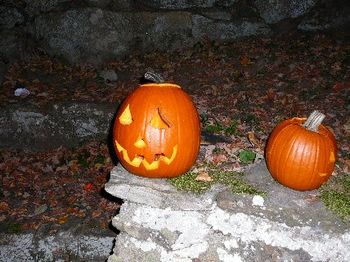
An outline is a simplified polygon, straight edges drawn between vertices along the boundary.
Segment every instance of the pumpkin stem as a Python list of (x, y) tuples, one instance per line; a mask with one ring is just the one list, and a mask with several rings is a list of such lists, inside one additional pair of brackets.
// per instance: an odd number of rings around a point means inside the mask
[(316, 110), (309, 115), (309, 116), (303, 125), (303, 127), (311, 131), (317, 132), (318, 130), (319, 125), (321, 124), (325, 117), (326, 116), (322, 113)]
[(160, 74), (149, 71), (147, 71), (144, 75), (144, 77), (145, 79), (155, 83), (163, 83), (164, 81), (164, 79), (162, 78)]

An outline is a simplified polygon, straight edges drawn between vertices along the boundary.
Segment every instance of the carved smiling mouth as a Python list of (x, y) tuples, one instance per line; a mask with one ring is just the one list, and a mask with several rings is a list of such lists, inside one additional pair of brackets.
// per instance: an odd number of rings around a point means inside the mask
[(127, 150), (124, 148), (115, 140), (115, 142), (118, 152), (120, 152), (121, 153), (123, 158), (126, 162), (132, 166), (136, 167), (140, 167), (142, 163), (146, 170), (153, 170), (158, 169), (160, 162), (164, 162), (168, 165), (172, 163), (175, 158), (177, 154), (177, 145), (174, 146), (172, 150), (172, 156), (168, 157), (162, 154), (156, 154), (155, 156), (155, 160), (151, 162), (147, 161), (144, 156), (140, 155), (136, 155), (131, 161), (130, 159)]

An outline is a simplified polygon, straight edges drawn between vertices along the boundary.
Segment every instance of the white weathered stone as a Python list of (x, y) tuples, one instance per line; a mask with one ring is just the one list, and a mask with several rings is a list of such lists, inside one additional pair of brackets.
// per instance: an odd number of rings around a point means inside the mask
[[(350, 236), (349, 223), (340, 220), (330, 213), (321, 205), (308, 204), (302, 205), (296, 204), (300, 199), (304, 199), (307, 192), (295, 192), (285, 188), (275, 182), (267, 172), (265, 164), (261, 163), (254, 167), (248, 172), (247, 179), (254, 177), (258, 181), (266, 184), (267, 196), (234, 195), (224, 187), (215, 187), (203, 196), (194, 195), (176, 190), (165, 179), (150, 179), (138, 177), (130, 174), (121, 167), (115, 167), (112, 171), (110, 180), (106, 185), (107, 192), (125, 200), (118, 215), (113, 218), (112, 223), (121, 232), (116, 238), (114, 252), (107, 261), (125, 261), (131, 256), (135, 257), (136, 261), (185, 261), (191, 262), (197, 259), (201, 261), (317, 261), (350, 261)], [(277, 201), (276, 197), (283, 197), (289, 201)], [(193, 205), (196, 197), (202, 201), (202, 209), (198, 201)], [(170, 201), (169, 196), (174, 200), (181, 199), (182, 202)], [(192, 204), (184, 204), (186, 200)], [(244, 205), (237, 205), (240, 201)]]
[(113, 237), (105, 236), (74, 235), (68, 231), (63, 231), (54, 235), (43, 237), (39, 234), (0, 234), (0, 262), (17, 261), (63, 261), (63, 258), (69, 254), (80, 261), (97, 261), (108, 254), (112, 248), (113, 242)]
[(165, 179), (152, 179), (135, 176), (129, 173), (120, 165), (119, 166), (114, 167), (110, 174), (110, 181), (104, 186), (107, 192), (121, 199), (128, 199), (128, 201), (136, 203), (143, 204), (154, 207), (171, 207), (175, 209), (188, 210), (204, 210), (210, 208), (213, 202), (213, 194), (221, 188), (214, 189), (206, 194), (199, 196), (187, 193), (180, 193)]
[(264, 206), (264, 198), (258, 195), (255, 195), (252, 200), (252, 205), (257, 206)]

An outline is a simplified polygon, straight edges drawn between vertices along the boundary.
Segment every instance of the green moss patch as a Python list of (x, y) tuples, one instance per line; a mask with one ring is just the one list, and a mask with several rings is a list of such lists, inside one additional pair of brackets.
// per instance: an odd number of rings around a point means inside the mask
[(345, 174), (334, 178), (320, 188), (320, 197), (326, 207), (344, 219), (350, 219), (350, 176)]
[(208, 190), (212, 185), (216, 183), (220, 183), (227, 186), (231, 189), (232, 193), (257, 194), (263, 195), (264, 193), (246, 182), (241, 178), (245, 175), (243, 173), (228, 171), (220, 170), (215, 168), (211, 168), (206, 171), (213, 181), (197, 181), (196, 179), (199, 173), (195, 172), (188, 172), (181, 176), (175, 178), (169, 179), (170, 183), (178, 189), (199, 194), (204, 192)]
[(240, 135), (240, 132), (238, 128), (239, 124), (239, 123), (236, 119), (232, 119), (229, 123), (226, 124), (222, 123), (215, 119), (210, 119), (205, 115), (201, 115), (201, 122), (204, 130), (210, 133), (216, 134), (221, 133), (225, 134), (226, 135)]
[(214, 182), (195, 181), (197, 180), (195, 180), (198, 175), (198, 173), (194, 172), (187, 172), (187, 173), (181, 176), (174, 178), (169, 179), (170, 183), (178, 189), (181, 190), (200, 194), (204, 192), (210, 188), (213, 183)]

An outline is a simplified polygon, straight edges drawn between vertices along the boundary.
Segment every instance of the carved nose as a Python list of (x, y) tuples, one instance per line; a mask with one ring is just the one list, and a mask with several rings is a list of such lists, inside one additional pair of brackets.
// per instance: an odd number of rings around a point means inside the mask
[(141, 137), (140, 135), (136, 141), (135, 140), (134, 146), (141, 149), (141, 148), (145, 148), (146, 147), (146, 143)]

